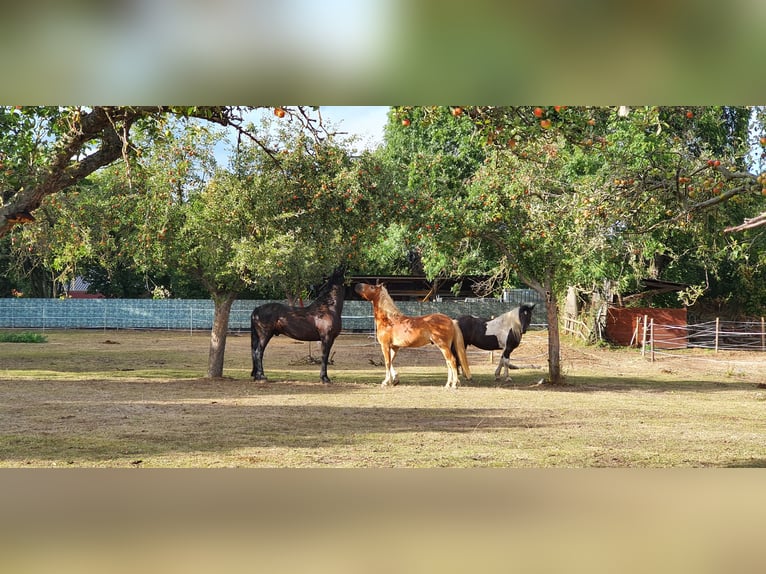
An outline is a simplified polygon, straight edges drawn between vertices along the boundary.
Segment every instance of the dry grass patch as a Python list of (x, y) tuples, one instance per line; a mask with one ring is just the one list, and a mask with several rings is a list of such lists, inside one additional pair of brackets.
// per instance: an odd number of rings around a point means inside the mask
[(367, 336), (341, 335), (334, 349), (333, 386), (318, 383), (319, 366), (301, 363), (309, 344), (275, 337), (265, 353), (266, 384), (250, 381), (249, 335), (229, 338), (224, 380), (199, 379), (206, 367), (208, 337), (206, 333), (65, 331), (46, 333), (49, 342), (35, 345), (0, 344), (0, 466), (151, 467), (588, 467), (763, 466), (766, 460), (766, 391), (757, 385), (766, 383), (766, 356), (757, 353), (719, 354), (689, 352), (651, 364), (635, 351), (565, 346), (564, 363), (570, 384), (559, 388), (536, 384), (543, 375), (545, 333), (529, 333), (513, 356), (520, 367), (510, 384), (496, 384), (487, 352), (470, 351), (475, 381), (455, 391), (445, 390), (446, 368), (439, 352), (432, 348), (402, 350), (396, 362), (403, 382), (395, 388), (380, 388), (384, 369), (371, 363), (380, 360), (380, 348)]

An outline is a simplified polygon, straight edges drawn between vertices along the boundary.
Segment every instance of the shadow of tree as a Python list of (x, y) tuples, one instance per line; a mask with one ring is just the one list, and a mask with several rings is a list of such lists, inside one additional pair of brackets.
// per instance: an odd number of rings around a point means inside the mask
[(679, 392), (702, 393), (711, 393), (731, 391), (756, 390), (760, 387), (755, 383), (738, 381), (680, 380), (661, 380), (649, 378), (640, 378), (629, 376), (621, 376), (617, 377), (568, 375), (564, 384), (554, 385), (545, 382), (539, 383), (545, 376), (539, 372), (529, 374), (523, 374), (513, 377), (513, 381), (508, 383), (496, 383), (486, 378), (480, 378), (474, 386), (497, 386), (519, 390), (536, 391), (546, 391), (583, 393), (602, 392), (626, 392), (639, 391), (651, 393), (672, 393)]
[(748, 459), (742, 459), (733, 461), (726, 465), (727, 468), (766, 468), (766, 458), (750, 458)]
[(506, 409), (468, 408), (343, 407), (319, 405), (241, 405), (225, 404), (214, 400), (206, 403), (170, 402), (123, 402), (103, 403), (97, 413), (91, 407), (86, 414), (77, 410), (83, 405), (62, 402), (35, 417), (35, 421), (23, 435), (5, 433), (0, 439), (0, 458), (6, 461), (42, 460), (70, 458), (74, 461), (105, 461), (125, 456), (154, 456), (179, 452), (225, 452), (240, 448), (280, 448), (307, 449), (330, 446), (351, 446), (365, 443), (369, 434), (426, 433), (470, 433), (480, 427), (484, 431), (547, 426), (537, 417), (509, 417)]

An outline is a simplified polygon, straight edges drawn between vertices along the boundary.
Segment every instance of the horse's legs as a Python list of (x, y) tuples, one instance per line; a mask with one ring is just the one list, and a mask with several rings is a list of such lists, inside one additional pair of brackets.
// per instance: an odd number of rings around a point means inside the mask
[(498, 362), (498, 364), (495, 373), (495, 378), (496, 380), (500, 379), (500, 374), (503, 367), (506, 367), (505, 372), (506, 376), (506, 380), (508, 376), (508, 370), (506, 364), (506, 360), (504, 356), (501, 356)]
[(503, 367), (505, 371), (505, 382), (511, 381), (510, 370), (518, 368), (510, 364), (510, 355), (519, 345), (520, 341), (516, 339), (513, 331), (509, 331), (508, 333), (506, 342), (497, 368), (495, 374), (496, 379), (500, 379), (500, 371)]
[(264, 349), (257, 337), (251, 342), (252, 350), (252, 357), (253, 367), (251, 374), (253, 380), (263, 380), (266, 378), (263, 370), (263, 353)]
[(330, 352), (335, 338), (328, 336), (321, 339), (322, 351), (322, 355), (320, 371), (320, 379), (322, 383), (331, 384), (331, 381), (327, 373)]
[(397, 353), (397, 349), (388, 343), (381, 342), (381, 348), (385, 363), (386, 373), (385, 377), (380, 386), (398, 385), (398, 375), (393, 366), (393, 361)]
[(458, 363), (455, 356), (451, 351), (451, 345), (444, 346), (440, 345), (439, 347), (447, 364), (448, 374), (448, 378), (445, 387), (448, 388), (456, 388), (459, 386)]
[(251, 333), (251, 346), (253, 366), (251, 375), (254, 380), (266, 380), (263, 368), (263, 357), (265, 349), (272, 336), (271, 332), (267, 334), (253, 330)]
[(399, 381), (398, 373), (394, 367), (393, 364), (398, 351), (398, 347), (390, 347), (390, 371), (391, 379), (393, 386), (398, 385)]
[(511, 365), (509, 357), (511, 351), (505, 351), (499, 360), (497, 368), (495, 372), (495, 379), (498, 380), (500, 379), (500, 373), (501, 369), (504, 369), (505, 376), (503, 381), (508, 382), (512, 381), (510, 374), (510, 369), (515, 368)]

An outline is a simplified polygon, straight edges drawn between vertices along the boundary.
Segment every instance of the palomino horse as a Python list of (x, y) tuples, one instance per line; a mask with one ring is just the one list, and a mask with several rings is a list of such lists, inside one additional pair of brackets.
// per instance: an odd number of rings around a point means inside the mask
[(462, 334), (457, 322), (446, 315), (438, 313), (417, 317), (406, 316), (396, 306), (384, 285), (373, 285), (359, 282), (355, 287), (356, 293), (372, 303), (378, 341), (381, 346), (386, 368), (386, 374), (381, 386), (398, 385), (398, 374), (392, 364), (399, 349), (403, 347), (419, 347), (431, 343), (436, 344), (444, 356), (448, 369), (447, 388), (457, 388), (460, 384), (456, 358), (452, 351), (453, 345), (462, 366), (465, 377), (470, 383), (471, 375), (466, 355)]
[(531, 321), (534, 303), (524, 303), (519, 307), (515, 308), (493, 319), (480, 318), (469, 315), (461, 316), (457, 320), (462, 332), (465, 346), (473, 345), (484, 350), (495, 350), (504, 349), (495, 372), (495, 379), (500, 379), (501, 368), (505, 368), (505, 380), (510, 380), (509, 369), (513, 368), (510, 363), (509, 356), (512, 351), (520, 345), (522, 335), (526, 332)]
[(311, 304), (306, 307), (293, 307), (279, 303), (269, 303), (255, 308), (251, 316), (251, 341), (253, 368), (251, 374), (254, 380), (266, 380), (263, 368), (263, 353), (272, 336), (283, 334), (294, 339), (304, 341), (321, 341), (322, 353), (320, 372), (320, 378), (323, 383), (331, 382), (326, 372), (331, 348), (341, 329), (341, 316), (344, 299), (344, 269), (340, 266), (333, 273)]

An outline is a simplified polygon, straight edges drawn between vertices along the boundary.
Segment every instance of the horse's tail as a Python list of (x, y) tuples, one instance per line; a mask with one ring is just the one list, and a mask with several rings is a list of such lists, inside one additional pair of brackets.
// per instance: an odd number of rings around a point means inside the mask
[(457, 320), (453, 320), (453, 351), (456, 357), (459, 367), (462, 367), (463, 372), (467, 380), (471, 381), (472, 377), (468, 363), (465, 345), (462, 331)]

